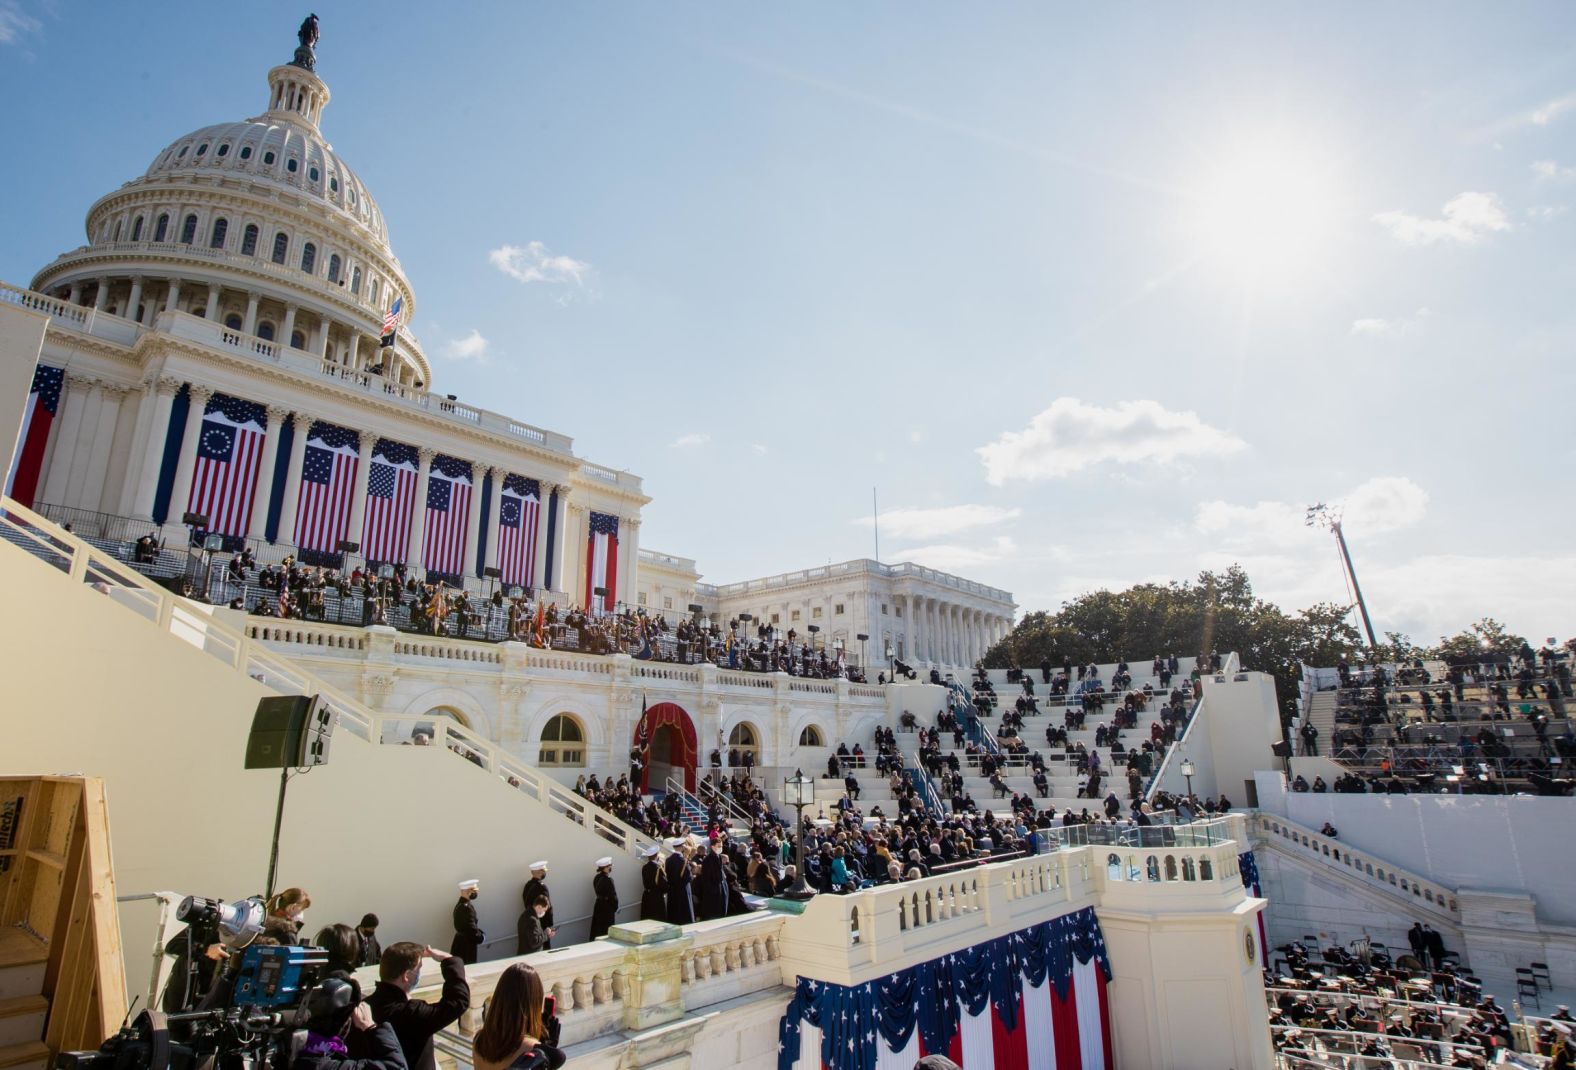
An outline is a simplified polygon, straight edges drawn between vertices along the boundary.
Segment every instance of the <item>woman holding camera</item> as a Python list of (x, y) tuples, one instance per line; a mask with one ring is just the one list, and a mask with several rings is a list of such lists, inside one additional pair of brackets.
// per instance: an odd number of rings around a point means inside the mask
[(524, 963), (515, 963), (498, 978), (494, 993), (488, 1005), (484, 1022), (474, 1041), (474, 1070), (558, 1070), (567, 1058), (558, 1046), (560, 1028), (553, 1001), (546, 996), (540, 977), (532, 967)]

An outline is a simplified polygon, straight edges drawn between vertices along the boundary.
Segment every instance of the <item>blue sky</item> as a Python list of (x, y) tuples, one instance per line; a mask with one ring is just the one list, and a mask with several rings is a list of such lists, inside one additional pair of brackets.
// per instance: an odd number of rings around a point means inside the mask
[[(1428, 641), (1490, 613), (1536, 638), (1567, 635), (1576, 586), (1568, 420), (1576, 345), (1576, 8), (1569, 4), (1046, 5), (320, 4), (319, 72), (334, 91), (323, 130), (377, 196), (418, 299), (414, 328), (435, 362), (435, 386), (573, 436), (583, 456), (645, 477), (644, 545), (697, 558), (707, 579), (722, 582), (871, 553), (871, 486), (880, 487), (883, 559), (913, 558), (1012, 590), (1024, 609), (1048, 608), (1096, 586), (1175, 578), (1240, 560), (1260, 592), (1290, 608), (1347, 597), (1329, 536), (1301, 526), (1303, 505), (1339, 501), (1375, 623)], [(267, 67), (290, 58), (301, 5), (53, 4), (0, 0), (0, 79), (11, 151), (0, 162), (7, 213), (0, 276), (16, 284), (81, 239), (84, 210), (189, 129), (262, 111)]]

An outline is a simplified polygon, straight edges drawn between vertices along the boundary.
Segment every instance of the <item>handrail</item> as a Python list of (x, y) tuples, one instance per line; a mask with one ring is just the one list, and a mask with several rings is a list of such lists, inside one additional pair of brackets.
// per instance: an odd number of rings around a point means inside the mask
[[(715, 797), (723, 817), (741, 821), (747, 825), (752, 823), (752, 817), (726, 792), (717, 784), (712, 782), (709, 776), (697, 778), (697, 788), (694, 797), (700, 805), (702, 810), (709, 813), (710, 801), (707, 797), (708, 790)], [(669, 777), (669, 782), (673, 783), (673, 778)]]
[(1460, 923), (1457, 892), (1442, 883), (1400, 868), (1365, 851), (1354, 851), (1347, 843), (1333, 839), (1280, 815), (1259, 811), (1253, 818), (1258, 841), (1292, 851), (1287, 841), (1297, 845), (1296, 855), (1310, 854), (1322, 860), (1327, 866), (1352, 872), (1366, 885), (1394, 896), (1402, 896), (1411, 899), (1413, 908), (1433, 911), (1455, 924)]
[(1203, 689), (1197, 696), (1190, 714), (1181, 734), (1165, 752), (1162, 758), (1144, 791), (1144, 801), (1152, 801), (1156, 793), (1162, 776), (1169, 766), (1174, 756), (1181, 752), (1196, 724), (1200, 721), (1207, 689)]
[(399, 726), (413, 722), (432, 724), (437, 742), (477, 765), (556, 811), (561, 812), (633, 856), (656, 842), (609, 812), (570, 791), (514, 755), (457, 724), (430, 718), (379, 714), (215, 616), (147, 580), (144, 576), (7, 496), (0, 499), (0, 523), (20, 548), (64, 571), (73, 581), (90, 583), (165, 630), (233, 669), (281, 693), (319, 694), (349, 730), (373, 745), (396, 741)]

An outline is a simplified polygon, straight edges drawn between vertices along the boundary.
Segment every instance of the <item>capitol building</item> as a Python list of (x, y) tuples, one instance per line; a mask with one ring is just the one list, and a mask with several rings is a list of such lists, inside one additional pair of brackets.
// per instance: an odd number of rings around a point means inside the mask
[[(168, 978), (174, 904), (186, 893), (234, 900), (262, 891), (280, 779), (242, 766), (260, 699), (316, 694), (333, 719), (321, 766), (291, 778), (277, 849), (282, 882), (311, 890), (313, 926), (377, 913), (384, 939), (448, 946), (457, 881), (479, 880), (480, 961), (471, 966), (472, 1011), (439, 1038), (439, 1064), (466, 1068), (484, 1002), (516, 955), (517, 892), (533, 859), (550, 859), (559, 946), (528, 956), (555, 999), (574, 1066), (906, 1069), (929, 1053), (975, 1068), (1277, 1067), (1264, 976), (1277, 946), (1315, 932), (1399, 941), (1419, 909), (1493, 972), (1521, 959), (1490, 950), (1511, 929), (1571, 984), (1569, 938), (1523, 887), (1473, 892), (1391, 865), (1354, 869), (1292, 818), (1273, 679), (1229, 655), (1217, 666), (1183, 659), (1191, 719), (1176, 743), (1157, 747), (1131, 802), (1187, 791), (1231, 796), (1244, 807), (1193, 823), (1045, 829), (1029, 850), (916, 869), (894, 881), (688, 924), (642, 918), (642, 867), (679, 843), (588, 796), (583, 781), (634, 773), (642, 797), (680, 801), (680, 830), (753, 826), (710, 780), (749, 769), (775, 816), (831, 828), (855, 797), (871, 830), (915, 804), (939, 821), (960, 816), (965, 795), (1003, 836), (1020, 823), (1005, 794), (1069, 815), (1103, 805), (1086, 754), (1105, 745), (1105, 725), (1069, 720), (1039, 784), (1000, 718), (1021, 685), (1001, 669), (973, 678), (985, 652), (1012, 631), (1017, 607), (1010, 592), (913, 563), (860, 559), (713, 583), (693, 558), (641, 545), (646, 495), (639, 476), (580, 455), (554, 412), (504, 415), (446, 394), (412, 328), (419, 304), (373, 194), (322, 134), (331, 91), (318, 70), (314, 17), (291, 61), (269, 69), (257, 116), (203, 127), (158, 148), (145, 171), (87, 207), (84, 243), (0, 290), (0, 436), (15, 440), (0, 518), (0, 574), (25, 610), (1, 617), (0, 642), (14, 660), (0, 789), (0, 1030), (0, 1067), (43, 1067), (53, 1052), (97, 1044)], [(468, 595), (450, 627), (418, 627), (410, 598), (374, 605), (374, 587), (395, 579)], [(274, 566), (326, 569), (347, 580), (316, 612), (280, 614)], [(1148, 651), (1130, 651), (1138, 735), (1168, 706), (1169, 677), (1148, 676)], [(592, 876), (609, 853), (620, 904), (611, 933), (591, 940)], [(961, 763), (956, 795), (932, 782), (917, 732), (951, 719), (940, 749)], [(837, 760), (853, 744), (872, 756), (890, 734), (895, 776)], [(1061, 716), (1061, 705), (1024, 727), (1029, 747)], [(705, 638), (688, 646), (672, 637), (681, 621)]]

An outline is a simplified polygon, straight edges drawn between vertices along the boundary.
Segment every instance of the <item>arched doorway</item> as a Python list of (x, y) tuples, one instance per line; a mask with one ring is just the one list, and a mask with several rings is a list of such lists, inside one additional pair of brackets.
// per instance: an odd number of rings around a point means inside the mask
[(647, 709), (636, 725), (634, 745), (644, 756), (640, 788), (642, 793), (664, 789), (668, 777), (682, 773), (686, 790), (695, 791), (698, 748), (696, 729), (688, 713), (675, 703), (660, 703)]

